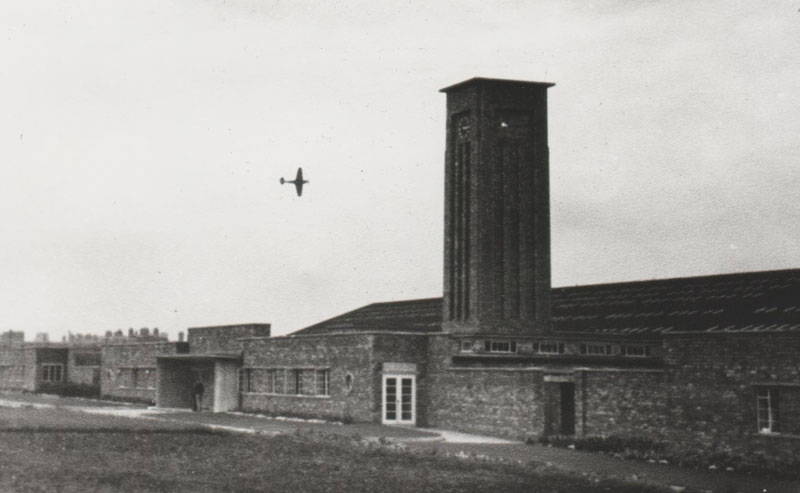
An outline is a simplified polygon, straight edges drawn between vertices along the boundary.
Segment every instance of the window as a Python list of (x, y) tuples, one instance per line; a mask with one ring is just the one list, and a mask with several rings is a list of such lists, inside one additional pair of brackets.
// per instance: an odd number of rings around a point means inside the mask
[(270, 369), (266, 371), (265, 391), (268, 393), (283, 393), (283, 380), (281, 377), (280, 381), (281, 383), (279, 388), (276, 382), (278, 382), (278, 372), (280, 372), (282, 377), (283, 370)]
[(292, 376), (290, 381), (291, 387), (291, 392), (288, 393), (299, 395), (302, 394), (303, 389), (302, 370), (292, 370), (291, 372)]
[(316, 395), (325, 396), (329, 396), (329, 370), (325, 369), (326, 370), (316, 370), (315, 374), (316, 382)]
[(285, 369), (247, 368), (239, 370), (239, 386), (240, 392), (287, 395), (329, 395), (330, 389), (330, 377), (328, 369)]
[(3, 365), (5, 366), (0, 366), (0, 381), (6, 380), (10, 381), (19, 379), (22, 375), (21, 368), (23, 367), (7, 365)]
[(778, 410), (778, 388), (759, 388), (756, 395), (757, 403), (757, 425), (759, 433), (775, 433), (779, 431)]
[(462, 341), (461, 344), (461, 352), (472, 352), (473, 350), (473, 342), (471, 341)]
[(119, 368), (117, 371), (117, 382), (119, 387), (125, 388), (148, 389), (153, 389), (156, 385), (156, 378), (157, 372), (155, 368)]
[(643, 345), (623, 345), (621, 349), (622, 349), (622, 355), (632, 357), (646, 357), (650, 355), (650, 347)]
[(289, 379), (287, 389), (287, 394), (302, 395), (312, 395), (314, 390), (314, 370), (293, 369), (289, 373)]
[(1, 387), (5, 381), (11, 381), (16, 379), (15, 371), (15, 367), (7, 365), (5, 366), (0, 366), (0, 385)]
[(149, 389), (155, 387), (155, 382), (156, 370), (153, 368), (131, 368), (132, 376), (132, 387), (137, 388), (145, 388)]
[(564, 343), (546, 342), (541, 342), (539, 343), (534, 343), (533, 347), (535, 353), (542, 354), (560, 354), (564, 353)]
[(63, 382), (63, 364), (42, 364), (42, 381), (50, 383)]
[(353, 375), (350, 373), (348, 373), (345, 378), (345, 390), (347, 394), (350, 394), (353, 388)]
[(129, 368), (121, 368), (117, 370), (117, 380), (119, 387), (132, 387), (133, 383), (133, 369)]
[(248, 368), (239, 369), (238, 377), (239, 393), (246, 393), (251, 392), (251, 382), (252, 370)]
[(486, 340), (484, 346), (485, 352), (500, 353), (517, 353), (517, 345), (516, 341)]
[(580, 344), (580, 353), (583, 355), (612, 355), (612, 346), (608, 344), (598, 344), (589, 343), (585, 344)]
[(283, 379), (284, 369), (250, 368), (244, 368), (239, 370), (239, 384), (240, 392), (249, 393), (284, 394), (284, 377)]
[(267, 392), (267, 371), (263, 369), (251, 368), (241, 370), (246, 373), (241, 379), (247, 379), (242, 382), (246, 389), (246, 392), (257, 393), (262, 393)]

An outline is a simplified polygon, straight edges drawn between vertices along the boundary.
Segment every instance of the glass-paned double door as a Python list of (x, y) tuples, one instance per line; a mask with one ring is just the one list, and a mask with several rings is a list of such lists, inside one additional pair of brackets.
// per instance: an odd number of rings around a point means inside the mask
[(415, 406), (415, 377), (412, 375), (383, 375), (383, 417), (382, 422), (385, 424), (415, 424), (416, 413)]

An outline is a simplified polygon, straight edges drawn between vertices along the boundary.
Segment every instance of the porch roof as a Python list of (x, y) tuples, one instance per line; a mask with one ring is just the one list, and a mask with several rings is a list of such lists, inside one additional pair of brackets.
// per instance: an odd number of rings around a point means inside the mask
[(156, 356), (156, 360), (181, 361), (213, 361), (220, 360), (237, 361), (241, 360), (242, 356), (240, 352), (234, 353), (210, 353), (188, 354), (164, 355)]

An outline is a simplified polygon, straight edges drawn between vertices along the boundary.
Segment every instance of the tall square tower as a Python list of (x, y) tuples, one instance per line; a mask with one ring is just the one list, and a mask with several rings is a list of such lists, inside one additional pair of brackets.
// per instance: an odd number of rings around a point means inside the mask
[(547, 333), (550, 329), (550, 280), (549, 159), (547, 123), (547, 89), (555, 84), (550, 83), (474, 78), (440, 90), (447, 95), (445, 198), (445, 220), (443, 329), (448, 332), (531, 334)]

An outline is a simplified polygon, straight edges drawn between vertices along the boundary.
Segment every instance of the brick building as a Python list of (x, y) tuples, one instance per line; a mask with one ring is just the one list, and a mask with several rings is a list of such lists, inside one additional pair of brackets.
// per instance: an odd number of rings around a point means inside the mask
[[(189, 329), (188, 342), (129, 340), (104, 344), (101, 355), (101, 385), (104, 396), (153, 401), (163, 407), (189, 407), (192, 383), (199, 378), (207, 388), (202, 407), (216, 411), (242, 410), (269, 414), (435, 427), (516, 438), (552, 435), (611, 435), (645, 437), (669, 442), (685, 449), (709, 453), (762, 454), (789, 461), (800, 454), (800, 269), (609, 284), (552, 289), (550, 280), (549, 155), (547, 140), (547, 91), (553, 84), (475, 78), (442, 90), (447, 96), (445, 186), (444, 289), (442, 298), (371, 304), (281, 337), (271, 337), (268, 323)], [(24, 356), (14, 352), (0, 353), (1, 361), (16, 361)]]
[(547, 435), (624, 435), (666, 440), (690, 450), (733, 453), (760, 453), (791, 460), (800, 448), (800, 269), (551, 289), (550, 280), (547, 91), (553, 84), (481, 79), (472, 79), (442, 90), (447, 94), (444, 275), (444, 298), (372, 304), (285, 336), (242, 339), (241, 409), (253, 412), (437, 427), (518, 438)]
[(21, 390), (33, 392), (41, 391), (46, 392), (57, 391), (61, 388), (70, 385), (99, 388), (100, 360), (100, 345), (96, 338), (90, 338), (53, 343), (40, 336), (37, 341), (29, 342), (24, 341), (24, 333), (20, 331), (8, 331), (0, 336), (0, 390)]

